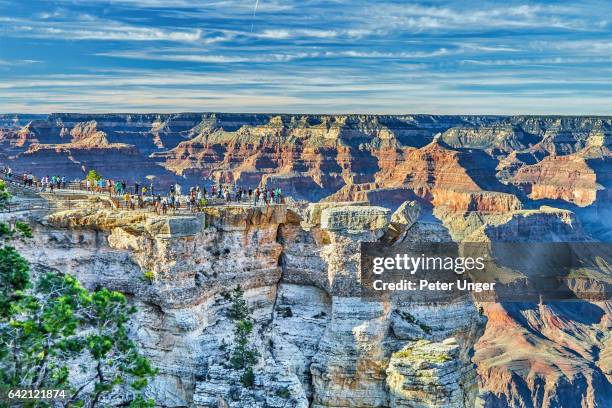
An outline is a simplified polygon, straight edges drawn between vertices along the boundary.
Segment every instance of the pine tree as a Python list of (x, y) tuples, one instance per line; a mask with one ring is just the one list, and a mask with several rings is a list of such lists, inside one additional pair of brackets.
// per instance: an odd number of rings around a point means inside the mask
[[(140, 354), (136, 345), (129, 337), (127, 323), (136, 310), (128, 304), (124, 294), (103, 288), (92, 292), (82, 287), (78, 280), (70, 275), (53, 272), (41, 273), (37, 279), (31, 280), (29, 264), (16, 249), (8, 245), (9, 240), (26, 238), (32, 235), (30, 228), (16, 226), (15, 230), (2, 236), (5, 242), (0, 248), (0, 389), (15, 388), (60, 388), (69, 390), (68, 398), (70, 405), (92, 408), (104, 405), (109, 406), (108, 396), (122, 385), (125, 391), (120, 405), (135, 408), (153, 407), (153, 402), (142, 397), (142, 390), (157, 372), (146, 358)], [(79, 375), (74, 375), (77, 367), (81, 369)], [(3, 200), (0, 187), (0, 207)]]
[(246, 302), (243, 296), (243, 291), (238, 285), (230, 295), (231, 303), (229, 311), (229, 316), (234, 322), (234, 345), (230, 359), (231, 366), (237, 370), (242, 370), (241, 381), (244, 386), (249, 387), (253, 385), (254, 379), (253, 366), (257, 361), (259, 355), (256, 349), (250, 343), (249, 339), (254, 327), (253, 321), (250, 315), (250, 311)]

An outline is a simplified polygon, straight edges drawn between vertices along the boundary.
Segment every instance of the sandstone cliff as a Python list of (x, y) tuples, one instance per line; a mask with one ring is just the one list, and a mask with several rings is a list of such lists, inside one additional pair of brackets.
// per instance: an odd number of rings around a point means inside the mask
[[(359, 242), (379, 240), (391, 227), (412, 239), (421, 239), (415, 223), (418, 211), (407, 207), (392, 216), (389, 210), (380, 207), (313, 204), (303, 217), (283, 206), (271, 208), (211, 207), (200, 215), (163, 217), (148, 213), (118, 212), (95, 200), (67, 210), (32, 216), (36, 242), (20, 248), (37, 268), (47, 267), (75, 274), (88, 286), (104, 285), (127, 293), (141, 311), (134, 322), (134, 336), (161, 371), (148, 392), (164, 407), (310, 407), (383, 407), (394, 406), (467, 407), (473, 404), (478, 394), (475, 365), (471, 362), (473, 346), (483, 332), (485, 321), (469, 298), (450, 305), (408, 304), (395, 301), (365, 301), (359, 296)], [(253, 389), (241, 387), (238, 373), (225, 364), (233, 330), (226, 315), (229, 304), (223, 293), (241, 284), (256, 321), (254, 340), (261, 356), (255, 370), (256, 380)], [(144, 280), (144, 271), (152, 271), (153, 281)]]
[[(286, 196), (320, 202), (301, 210), (228, 208), (210, 208), (205, 216), (160, 217), (117, 213), (96, 203), (33, 220), (39, 232), (36, 245), (23, 249), (35, 264), (75, 273), (89, 285), (103, 284), (128, 293), (141, 310), (135, 334), (161, 369), (160, 381), (150, 389), (165, 406), (270, 406), (303, 407), (469, 406), (473, 403), (486, 407), (573, 406), (592, 407), (609, 405), (611, 372), (609, 303), (541, 304), (476, 304), (468, 299), (456, 305), (417, 305), (398, 302), (363, 302), (357, 294), (359, 242), (381, 240), (492, 242), (611, 240), (610, 175), (612, 120), (608, 117), (537, 117), (191, 114), (0, 116), (0, 163), (12, 166), (15, 172), (33, 170), (37, 176), (58, 174), (81, 178), (90, 167), (109, 177), (143, 181), (147, 176), (163, 187), (174, 180), (186, 184), (220, 182), (281, 187)], [(238, 375), (224, 365), (232, 329), (226, 315), (228, 304), (222, 293), (240, 283), (256, 317), (256, 342), (262, 358), (256, 370), (256, 385), (252, 391), (238, 386)], [(146, 270), (156, 276), (151, 284), (142, 276)], [(419, 215), (402, 203), (414, 200)]]
[[(414, 195), (428, 202), (434, 198), (433, 190), (459, 190), (465, 193), (492, 191), (514, 194), (525, 200), (553, 200), (584, 206), (608, 200), (608, 196), (599, 192), (610, 185), (609, 170), (612, 121), (609, 117), (524, 117), (405, 115), (401, 116), (345, 115), (185, 114), (52, 114), (47, 117), (18, 115), (0, 117), (1, 160), (12, 165), (16, 172), (31, 170), (34, 164), (40, 173), (59, 173), (70, 178), (80, 178), (91, 167), (110, 177), (142, 181), (147, 176), (155, 176), (163, 187), (176, 180), (189, 185), (201, 181), (236, 183), (248, 188), (260, 184), (281, 187), (288, 196), (315, 201), (338, 192), (338, 198), (368, 198), (374, 203), (397, 205)], [(102, 154), (113, 160), (98, 160)]]

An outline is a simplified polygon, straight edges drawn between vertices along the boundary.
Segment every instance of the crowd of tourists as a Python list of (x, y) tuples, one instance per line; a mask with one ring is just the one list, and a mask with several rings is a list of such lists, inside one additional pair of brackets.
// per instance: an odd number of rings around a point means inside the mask
[(255, 206), (260, 205), (280, 204), (285, 202), (280, 188), (270, 189), (266, 188), (246, 189), (235, 186), (212, 185), (209, 190), (204, 186), (198, 186), (190, 187), (187, 193), (183, 195), (179, 184), (172, 184), (167, 193), (163, 195), (159, 193), (155, 194), (155, 186), (151, 183), (148, 188), (135, 183), (133, 192), (128, 192), (123, 184), (119, 189), (123, 192), (123, 200), (125, 208), (132, 209), (150, 207), (158, 214), (165, 214), (169, 211), (175, 212), (183, 207), (189, 212), (198, 212), (208, 205), (211, 199), (223, 203), (251, 203)]
[(2, 172), (7, 180), (16, 182), (20, 181), (23, 186), (30, 187), (39, 187), (43, 191), (49, 190), (53, 193), (54, 189), (66, 188), (67, 180), (65, 176), (54, 175), (50, 176), (46, 175), (39, 179), (36, 178), (32, 173), (28, 172), (22, 173), (19, 180), (14, 180), (12, 169), (8, 166), (2, 167)]
[[(183, 208), (192, 212), (197, 212), (209, 204), (211, 200), (217, 203), (229, 203), (233, 202), (251, 204), (255, 206), (262, 205), (281, 204), (285, 202), (281, 188), (258, 187), (254, 189), (233, 185), (212, 184), (208, 190), (204, 184), (191, 187), (184, 195), (180, 184), (172, 184), (166, 192), (157, 192), (154, 183), (143, 183), (137, 182), (130, 186), (125, 180), (115, 180), (108, 178), (77, 180), (69, 183), (66, 177), (57, 175), (50, 176), (46, 175), (38, 179), (29, 171), (20, 176), (24, 186), (40, 188), (40, 190), (54, 192), (58, 189), (77, 189), (99, 194), (108, 194), (111, 198), (115, 197), (119, 206), (131, 210), (150, 208), (158, 214), (166, 214), (169, 210), (175, 212)], [(6, 179), (16, 182), (12, 170), (9, 166), (4, 166), (2, 171)]]

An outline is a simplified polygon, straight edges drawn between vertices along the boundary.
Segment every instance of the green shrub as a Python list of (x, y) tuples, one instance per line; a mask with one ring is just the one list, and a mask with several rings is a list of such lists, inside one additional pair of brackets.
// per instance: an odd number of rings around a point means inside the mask
[(251, 388), (254, 384), (254, 373), (252, 367), (248, 367), (241, 376), (240, 379), (241, 382), (244, 387)]
[(149, 270), (143, 272), (143, 277), (147, 282), (151, 283), (154, 281), (155, 275), (153, 271)]
[(98, 174), (95, 170), (94, 171), (93, 169), (89, 171), (86, 177), (86, 179), (91, 181), (93, 182), (97, 182), (102, 179), (102, 176)]
[(20, 233), (22, 237), (28, 238), (32, 238), (33, 237), (31, 227), (26, 223), (17, 221), (15, 225), (15, 229)]

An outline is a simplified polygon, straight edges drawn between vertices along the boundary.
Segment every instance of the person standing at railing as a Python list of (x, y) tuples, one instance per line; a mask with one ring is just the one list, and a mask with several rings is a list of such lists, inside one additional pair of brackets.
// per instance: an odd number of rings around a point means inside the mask
[(277, 204), (281, 204), (281, 198), (282, 194), (280, 186), (275, 189), (275, 199)]
[(196, 211), (196, 195), (195, 190), (192, 190), (190, 193), (189, 206), (191, 211), (194, 212)]

